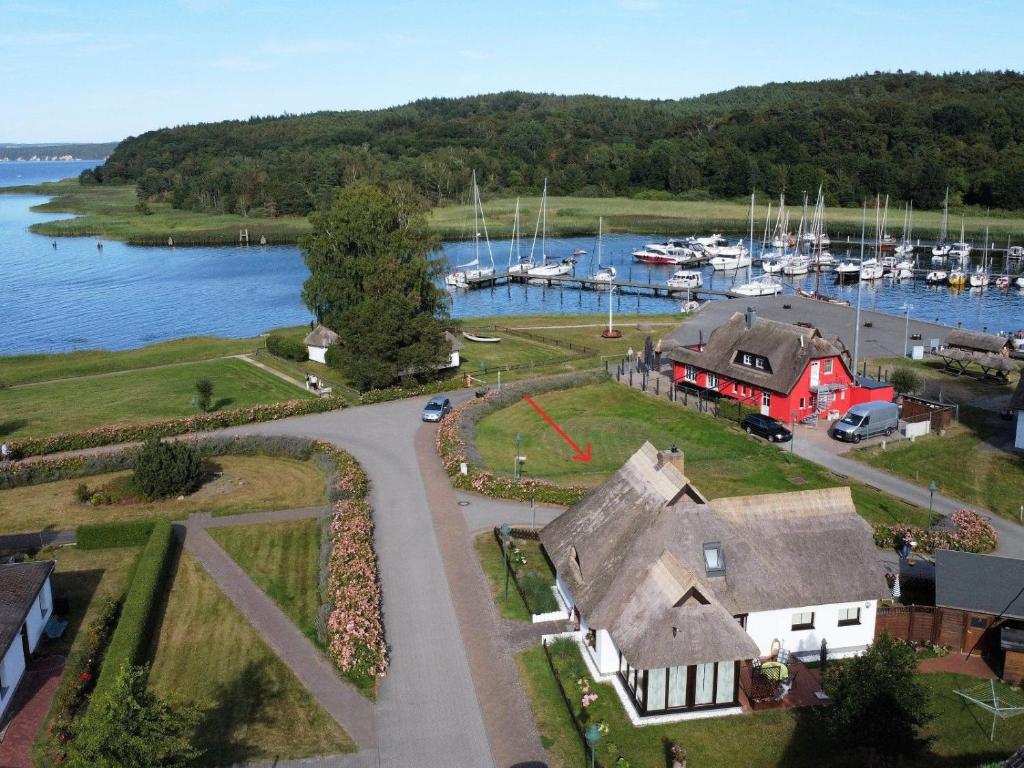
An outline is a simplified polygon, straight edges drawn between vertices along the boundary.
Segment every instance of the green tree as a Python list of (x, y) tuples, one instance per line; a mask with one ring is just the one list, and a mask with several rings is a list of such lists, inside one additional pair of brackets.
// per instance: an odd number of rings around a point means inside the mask
[(207, 377), (201, 377), (195, 381), (196, 399), (197, 404), (200, 409), (205, 412), (210, 410), (214, 388), (212, 380)]
[(839, 743), (872, 754), (871, 764), (877, 764), (873, 758), (911, 755), (923, 746), (918, 730), (930, 720), (926, 687), (916, 678), (917, 656), (909, 646), (892, 638), (886, 633), (877, 639), (866, 652), (843, 663), (830, 665), (822, 676), (822, 687), (834, 703), (823, 712), (830, 735)]
[(137, 491), (148, 499), (157, 499), (191, 493), (199, 487), (203, 478), (202, 457), (198, 448), (185, 441), (162, 442), (159, 438), (151, 438), (144, 443), (136, 455), (132, 480), (132, 485)]
[(912, 368), (902, 366), (896, 368), (889, 377), (889, 381), (893, 386), (896, 392), (900, 394), (913, 394), (923, 389), (924, 381), (920, 373)]
[(201, 753), (192, 745), (192, 736), (200, 715), (193, 707), (176, 707), (146, 690), (147, 668), (124, 666), (112, 687), (97, 694), (91, 702), (86, 715), (76, 729), (76, 735), (70, 746), (65, 764), (74, 768), (183, 768), (194, 765)]
[(389, 385), (410, 372), (424, 376), (436, 370), (450, 353), (443, 333), (448, 314), (447, 296), (438, 285), (444, 264), (429, 257), (438, 243), (428, 231), (421, 201), (410, 192), (398, 186), (383, 187), (359, 182), (339, 190), (330, 207), (311, 216), (312, 231), (299, 240), (310, 274), (303, 287), (303, 300), (321, 322), (338, 333), (341, 340), (331, 359), (360, 390)]

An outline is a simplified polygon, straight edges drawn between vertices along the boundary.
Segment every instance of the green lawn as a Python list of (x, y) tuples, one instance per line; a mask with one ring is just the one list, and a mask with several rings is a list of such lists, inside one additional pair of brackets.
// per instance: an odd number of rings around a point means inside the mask
[(0, 357), (0, 383), (6, 386), (168, 365), (193, 362), (249, 352), (263, 345), (263, 338), (231, 339), (216, 337), (190, 337), (122, 351), (89, 350), (55, 354), (37, 354)]
[[(867, 370), (869, 376), (877, 376), (880, 370), (884, 376), (899, 367), (910, 367), (922, 375), (925, 387), (919, 395), (938, 400), (941, 393), (942, 401), (964, 404), (970, 404), (982, 399), (989, 400), (1012, 395), (1019, 378), (1019, 371), (1009, 373), (1009, 383), (1003, 383), (989, 379), (979, 379), (972, 375), (955, 376), (945, 370), (941, 359), (930, 357), (920, 361), (899, 358), (887, 357), (869, 360)], [(991, 410), (1000, 410), (993, 405)]]
[(1012, 425), (990, 412), (962, 406), (960, 423), (952, 423), (944, 436), (933, 434), (913, 441), (900, 441), (890, 445), (883, 451), (878, 445), (853, 450), (850, 456), (924, 486), (935, 480), (940, 493), (962, 500), (967, 505), (977, 505), (1013, 520), (1019, 520), (1019, 507), (1024, 497), (1024, 457), (993, 447), (991, 443), (1003, 444), (1008, 437), (1012, 437)]
[(216, 409), (239, 408), (312, 396), (300, 389), (239, 359), (217, 359), (157, 369), (144, 369), (0, 390), (0, 436), (17, 438), (88, 429), (102, 425), (134, 423), (192, 415), (197, 412), (192, 403), (195, 380), (205, 376), (214, 382), (214, 405)]
[(825, 469), (741, 432), (736, 424), (638, 393), (614, 382), (609, 382), (539, 395), (535, 400), (580, 446), (592, 443), (592, 460), (587, 463), (572, 461), (572, 451), (552, 429), (523, 401), (484, 417), (476, 426), (476, 444), (487, 465), (502, 473), (509, 460), (515, 434), (521, 433), (525, 475), (567, 485), (596, 486), (616, 470), (647, 440), (661, 449), (676, 443), (685, 453), (687, 475), (708, 498), (851, 485), (859, 513), (870, 522), (914, 521), (925, 524), (927, 513), (888, 496), (835, 476)]
[[(531, 614), (557, 610), (557, 605), (549, 591), (555, 582), (555, 576), (542, 552), (540, 541), (528, 539), (512, 539), (512, 546), (518, 548), (527, 561), (524, 565), (514, 565), (516, 573), (531, 602), (548, 601), (539, 605), (532, 605), (533, 610), (525, 604), (510, 578), (507, 601), (505, 597), (505, 570), (500, 546), (491, 530), (477, 535), (474, 544), (481, 566), (487, 578), (499, 612), (504, 618), (523, 621), (530, 621)], [(530, 597), (536, 590), (537, 598)]]
[(318, 564), (320, 544), (320, 521), (316, 519), (302, 520), (209, 529), (210, 534), (264, 592), (268, 594), (310, 640), (319, 644), (315, 623), (316, 614), (320, 603), (318, 595)]
[(215, 457), (211, 462), (221, 474), (205, 483), (200, 489), (183, 500), (169, 499), (158, 502), (93, 506), (77, 501), (75, 488), (84, 481), (92, 490), (129, 472), (118, 472), (15, 488), (0, 491), (0, 531), (7, 533), (73, 528), (86, 523), (107, 522), (146, 518), (185, 519), (190, 513), (205, 512), (216, 516), (268, 510), (314, 506), (325, 502), (325, 475), (315, 462), (263, 456), (228, 456)]
[(206, 751), (201, 766), (216, 766), (259, 761), (273, 761), (354, 751), (353, 741), (320, 707), (292, 673), (258, 635), (245, 618), (189, 554), (181, 554), (157, 640), (149, 685), (160, 694), (197, 705), (204, 713), (195, 735), (195, 743)]
[[(605, 721), (611, 730), (598, 747), (598, 756), (610, 767), (615, 762), (607, 747), (614, 743), (633, 768), (665, 768), (667, 745), (677, 743), (687, 748), (689, 764), (703, 768), (813, 768), (823, 765), (851, 768), (862, 765), (860, 756), (845, 754), (830, 745), (814, 708), (765, 712), (635, 728), (629, 722), (611, 685), (590, 683), (598, 698), (586, 712), (592, 721)], [(903, 768), (934, 766), (977, 766), (986, 762), (1005, 759), (1024, 739), (1024, 720), (1018, 719), (1000, 723), (996, 741), (990, 745), (985, 721), (963, 706), (952, 689), (977, 684), (978, 680), (949, 674), (927, 674), (920, 677), (932, 693), (932, 708), (936, 716), (923, 735), (935, 738), (928, 753), (913, 763), (900, 763)], [(518, 654), (517, 661), (553, 768), (585, 768), (584, 753), (540, 647)], [(557, 643), (551, 649), (569, 696), (576, 700), (575, 679), (590, 677), (574, 643)]]

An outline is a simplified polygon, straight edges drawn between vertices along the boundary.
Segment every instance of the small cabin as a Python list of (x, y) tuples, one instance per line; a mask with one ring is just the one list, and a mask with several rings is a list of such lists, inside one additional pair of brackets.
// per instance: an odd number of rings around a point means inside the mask
[(338, 344), (339, 336), (332, 330), (318, 323), (313, 328), (311, 332), (305, 337), (304, 342), (307, 347), (307, 352), (309, 359), (315, 362), (326, 364), (326, 355), (328, 347)]
[(6, 717), (9, 706), (40, 642), (47, 624), (53, 615), (53, 597), (51, 579), (55, 566), (54, 560), (0, 565), (0, 655), (0, 722)]

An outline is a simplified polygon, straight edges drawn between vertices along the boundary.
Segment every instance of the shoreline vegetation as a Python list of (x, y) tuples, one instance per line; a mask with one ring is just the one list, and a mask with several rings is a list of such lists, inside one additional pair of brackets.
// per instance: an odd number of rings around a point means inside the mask
[[(95, 236), (136, 245), (167, 246), (169, 237), (175, 246), (238, 245), (240, 230), (248, 230), (250, 244), (257, 245), (264, 237), (268, 245), (293, 244), (311, 228), (306, 217), (291, 215), (268, 218), (260, 215), (210, 214), (172, 208), (169, 203), (149, 201), (146, 212), (140, 212), (134, 184), (83, 185), (76, 179), (0, 189), (1, 194), (49, 195), (52, 199), (31, 208), (35, 213), (72, 213), (77, 217), (33, 223), (29, 230), (48, 237)], [(720, 231), (740, 236), (749, 232), (749, 203), (748, 199), (646, 199), (642, 193), (634, 197), (549, 197), (548, 233), (552, 237), (593, 236), (599, 216), (604, 218), (605, 232), (676, 236)], [(468, 240), (473, 236), (472, 207), (461, 205), (433, 207), (427, 220), (431, 230), (443, 240)], [(511, 237), (515, 198), (503, 196), (485, 202), (490, 237), (497, 239)], [(1024, 231), (1024, 211), (991, 211), (990, 240), (999, 248), (1008, 237), (1019, 240)], [(862, 208), (828, 208), (826, 225), (833, 238), (859, 237)], [(914, 210), (914, 235), (923, 240), (937, 236), (941, 226), (942, 210)], [(977, 207), (962, 208), (966, 237), (978, 242), (986, 226), (986, 211)], [(534, 222), (538, 200), (528, 194), (521, 199), (521, 222)], [(898, 234), (902, 215), (901, 203), (890, 202), (887, 231)], [(755, 210), (755, 236), (762, 231), (769, 196), (761, 194)], [(868, 220), (873, 226), (874, 212), (869, 203)], [(950, 211), (953, 222), (961, 211)]]

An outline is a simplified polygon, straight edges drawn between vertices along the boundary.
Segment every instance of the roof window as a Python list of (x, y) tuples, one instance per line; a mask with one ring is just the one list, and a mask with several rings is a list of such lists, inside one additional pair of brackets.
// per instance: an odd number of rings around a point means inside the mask
[(720, 542), (710, 542), (703, 545), (703, 551), (705, 570), (706, 575), (710, 577), (715, 576), (725, 576), (725, 562), (724, 553)]

